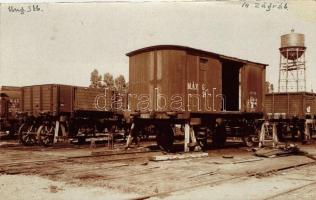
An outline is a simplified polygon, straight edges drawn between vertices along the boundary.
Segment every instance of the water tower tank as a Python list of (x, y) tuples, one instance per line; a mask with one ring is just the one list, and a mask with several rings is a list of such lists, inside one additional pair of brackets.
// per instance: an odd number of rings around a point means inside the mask
[(301, 57), (303, 54), (306, 48), (305, 47), (305, 38), (304, 34), (296, 33), (295, 34), (293, 29), (292, 29), (290, 34), (286, 34), (281, 36), (281, 46), (280, 51), (282, 55), (286, 58), (290, 60), (295, 60)]

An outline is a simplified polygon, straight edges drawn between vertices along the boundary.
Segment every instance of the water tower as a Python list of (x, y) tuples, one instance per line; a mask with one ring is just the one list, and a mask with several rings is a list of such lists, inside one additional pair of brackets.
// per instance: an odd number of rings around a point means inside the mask
[(278, 92), (293, 92), (306, 91), (306, 77), (305, 56), (305, 52), (306, 48), (304, 42), (305, 44), (305, 38), (304, 34), (295, 33), (292, 28), (291, 33), (287, 34), (281, 36), (281, 48), (279, 48), (280, 52), (279, 80)]

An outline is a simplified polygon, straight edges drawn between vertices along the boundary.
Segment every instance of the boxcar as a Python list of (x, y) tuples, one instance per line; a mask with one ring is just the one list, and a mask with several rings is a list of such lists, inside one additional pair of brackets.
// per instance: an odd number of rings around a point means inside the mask
[(195, 142), (205, 149), (208, 134), (212, 135), (213, 142), (220, 145), (224, 143), (227, 136), (240, 136), (245, 138), (254, 132), (254, 121), (263, 117), (265, 92), (264, 88), (266, 64), (259, 63), (218, 54), (188, 47), (171, 45), (160, 45), (140, 49), (128, 53), (129, 59), (129, 109), (132, 113), (134, 122), (131, 137), (135, 137), (138, 133), (143, 131), (146, 126), (154, 126), (157, 134), (157, 143), (163, 150), (171, 150), (173, 141), (173, 125), (182, 124), (191, 134), (191, 142), (186, 138), (185, 145), (194, 145)]
[(13, 134), (17, 131), (18, 125), (18, 115), (20, 111), (21, 87), (7, 86), (1, 86), (0, 89), (0, 135), (3, 136), (13, 136)]
[(103, 132), (107, 130), (109, 131), (119, 124), (124, 115), (121, 112), (123, 108), (122, 103), (122, 98), (113, 90), (54, 84), (47, 84), (43, 85), (35, 85), (22, 87), (21, 110), (25, 115), (24, 122), (20, 128), (19, 133), (21, 142), (27, 145), (31, 145), (38, 143), (45, 145), (50, 145), (55, 142), (60, 138), (79, 138), (83, 142), (88, 137), (95, 137), (95, 134)]

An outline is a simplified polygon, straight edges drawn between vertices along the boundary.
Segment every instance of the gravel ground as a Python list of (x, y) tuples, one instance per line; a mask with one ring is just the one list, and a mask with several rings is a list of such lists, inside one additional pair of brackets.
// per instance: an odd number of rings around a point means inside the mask
[(316, 194), (315, 188), (316, 186), (316, 167), (314, 164), (313, 166), (303, 167), (299, 169), (294, 169), (276, 173), (268, 177), (260, 178), (253, 177), (233, 180), (222, 184), (210, 186), (206, 186), (186, 191), (176, 192), (164, 199), (175, 200), (186, 199), (186, 197), (194, 197), (201, 200), (215, 199), (216, 200), (226, 199), (243, 200), (254, 200), (273, 199), (284, 200), (293, 199), (315, 200)]
[[(0, 148), (0, 199), (13, 200), (43, 199), (47, 200), (74, 199), (78, 200), (85, 199), (129, 199), (137, 197), (150, 197), (154, 199), (233, 199), (239, 200), (250, 199), (260, 200), (267, 199), (315, 199), (316, 193), (314, 189), (316, 185), (316, 166), (313, 159), (303, 156), (292, 156), (268, 158), (255, 157), (249, 148), (234, 146), (221, 149), (208, 150), (209, 157), (154, 162), (149, 160), (152, 155), (162, 155), (162, 152), (148, 152), (137, 154), (76, 158), (71, 156), (89, 156), (93, 152), (109, 152), (107, 148), (102, 147), (95, 149), (90, 149), (88, 145), (82, 148), (30, 148)], [(316, 143), (300, 147), (316, 157)], [(136, 159), (124, 159), (132, 156)], [(61, 161), (54, 161), (60, 158), (64, 159)], [(118, 153), (117, 149), (111, 153)], [(14, 163), (12, 166), (7, 163)]]
[(128, 199), (132, 198), (136, 196), (136, 194), (127, 194), (117, 191), (104, 188), (97, 187), (81, 186), (80, 187), (67, 184), (63, 182), (57, 181), (53, 181), (43, 178), (35, 176), (15, 175), (0, 175), (0, 189), (1, 199), (6, 200), (67, 200), (91, 200), (120, 199)]

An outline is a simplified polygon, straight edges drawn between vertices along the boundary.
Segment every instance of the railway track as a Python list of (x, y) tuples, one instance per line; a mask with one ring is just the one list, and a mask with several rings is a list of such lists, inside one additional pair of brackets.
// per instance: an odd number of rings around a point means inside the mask
[[(178, 175), (174, 174), (169, 175), (163, 168), (157, 167), (157, 165), (142, 167), (140, 171), (135, 170), (128, 173), (124, 173), (131, 166), (141, 166), (142, 164), (147, 165), (148, 157), (162, 153), (159, 151), (127, 151), (129, 152), (100, 153), (92, 155), (72, 156), (55, 159), (43, 159), (19, 162), (17, 161), (0, 164), (0, 174), (27, 174), (43, 176), (54, 178), (64, 177), (70, 175), (69, 179), (74, 178), (78, 183), (83, 180), (106, 181), (110, 180), (121, 181), (131, 178), (133, 179), (141, 179), (145, 177), (166, 176), (166, 178), (175, 179), (179, 178)], [(204, 171), (203, 174), (198, 174), (198, 179), (194, 178), (192, 180), (192, 174), (181, 178), (186, 178), (189, 183), (181, 187), (181, 185), (171, 190), (167, 190), (165, 189), (158, 192), (142, 192), (144, 195), (134, 198), (135, 200), (146, 199), (170, 195), (176, 192), (194, 189), (205, 186), (214, 186), (227, 183), (237, 183), (242, 182), (252, 177), (267, 177), (278, 172), (316, 164), (316, 159), (312, 156), (306, 156), (314, 160), (312, 162), (287, 166), (281, 168), (242, 175), (238, 176), (239, 175), (224, 176), (218, 180), (218, 177), (210, 176), (210, 174), (214, 172), (214, 170), (208, 173)], [(103, 172), (114, 170), (114, 172), (118, 172), (115, 168), (120, 168), (120, 173)], [(80, 168), (81, 164), (84, 164), (85, 168)], [(283, 196), (280, 192), (279, 196)], [(298, 191), (300, 188), (296, 188)]]
[(100, 154), (92, 155), (76, 156), (72, 156), (54, 159), (45, 159), (25, 161), (21, 161), (2, 163), (0, 165), (0, 173), (5, 174), (18, 174), (27, 173), (29, 169), (35, 170), (44, 169), (48, 166), (52, 167), (53, 166), (60, 163), (76, 163), (93, 164), (105, 162), (107, 163), (111, 162), (132, 161), (141, 159), (145, 159), (151, 156), (156, 155), (162, 153), (159, 151), (153, 150), (151, 151), (133, 151), (129, 152), (109, 153)]
[(290, 193), (292, 193), (299, 190), (304, 188), (307, 187), (316, 185), (316, 181), (313, 181), (311, 182), (298, 187), (293, 188), (289, 190), (284, 191), (276, 194), (264, 199), (265, 200), (271, 200), (276, 198), (281, 197)]
[[(313, 162), (301, 164), (294, 165), (271, 170), (268, 170), (264, 172), (257, 172), (245, 175), (236, 176), (227, 178), (220, 180), (215, 181), (213, 180), (206, 181), (196, 184), (185, 187), (182, 187), (177, 189), (161, 192), (158, 193), (145, 195), (130, 199), (131, 200), (143, 200), (152, 198), (157, 197), (167, 196), (172, 194), (172, 193), (189, 190), (205, 186), (213, 186), (225, 183), (233, 182), (236, 183), (243, 182), (241, 181), (246, 180), (250, 177), (252, 177), (261, 176), (266, 177), (272, 174), (283, 171), (312, 165), (316, 165), (316, 160), (313, 161)], [(316, 181), (312, 182), (295, 188), (287, 191), (285, 191), (269, 197), (264, 200), (269, 200), (283, 195), (287, 193), (295, 191), (307, 186), (315, 185)], [(209, 173), (205, 173), (206, 176)]]

